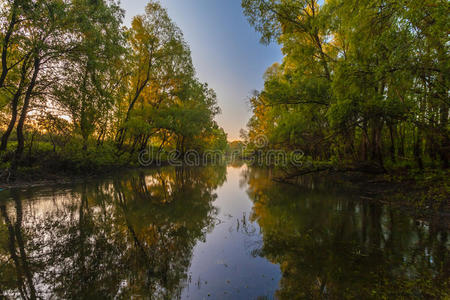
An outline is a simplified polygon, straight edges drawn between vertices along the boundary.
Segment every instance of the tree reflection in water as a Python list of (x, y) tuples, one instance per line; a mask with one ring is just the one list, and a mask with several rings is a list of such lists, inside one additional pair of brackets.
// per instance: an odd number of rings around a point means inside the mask
[(450, 246), (446, 232), (415, 221), (409, 217), (388, 207), (343, 196), (341, 192), (335, 192), (328, 186), (321, 186), (313, 181), (305, 181), (306, 189), (277, 184), (271, 181), (268, 171), (249, 169), (242, 174), (242, 182), (248, 182), (248, 193), (254, 204), (252, 220), (258, 222), (262, 232), (263, 244), (257, 253), (273, 262), (280, 265), (282, 276), (276, 297), (280, 299), (342, 299), (349, 298), (353, 299), (444, 298), (450, 290)]
[[(203, 292), (224, 296), (225, 291), (234, 291), (233, 297), (270, 296), (278, 285), (262, 275), (280, 279), (275, 297), (279, 299), (314, 299), (444, 298), (450, 289), (450, 243), (445, 230), (419, 222), (389, 207), (363, 201), (328, 184), (305, 180), (305, 188), (275, 184), (267, 171), (243, 167), (244, 173), (231, 173), (233, 183), (218, 191), (220, 198), (216, 201), (216, 189), (226, 181), (226, 168), (217, 166), (213, 168), (178, 169), (170, 168), (148, 172), (137, 172), (106, 180), (50, 189), (13, 190), (2, 194), (0, 206), (0, 294), (12, 298), (33, 299), (37, 298), (120, 299), (151, 297), (157, 299), (171, 299), (189, 295), (196, 295), (194, 291), (182, 294), (202, 276), (206, 281), (201, 291), (198, 283), (198, 296)], [(195, 258), (197, 269), (190, 270), (195, 245), (205, 240), (207, 232), (210, 243), (204, 243)], [(270, 268), (267, 260), (279, 266), (282, 275), (277, 268)], [(223, 280), (232, 275), (235, 280), (227, 282)], [(219, 216), (216, 204), (223, 210)], [(207, 260), (208, 266), (199, 268)]]
[(177, 298), (189, 278), (187, 272), (195, 243), (204, 239), (207, 232), (212, 229), (217, 210), (212, 204), (216, 197), (214, 192), (226, 179), (226, 167), (179, 169), (170, 168), (149, 173), (139, 172), (115, 179), (81, 184), (66, 192), (61, 192), (60, 186), (53, 191), (12, 191), (9, 195), (10, 200), (1, 202), (0, 245), (0, 295), (29, 299), (54, 297), (86, 299), (121, 298), (152, 295), (157, 299)]

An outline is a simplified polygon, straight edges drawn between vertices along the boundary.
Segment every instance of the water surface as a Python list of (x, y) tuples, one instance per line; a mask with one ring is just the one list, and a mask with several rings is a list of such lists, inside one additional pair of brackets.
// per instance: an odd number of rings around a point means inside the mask
[(338, 185), (311, 181), (300, 187), (277, 184), (270, 180), (270, 171), (238, 166), (166, 169), (129, 172), (108, 178), (70, 185), (0, 192), (0, 294), (12, 298), (143, 299), (332, 299), (353, 298), (357, 299), (402, 298), (443, 298), (450, 286), (450, 262), (448, 233), (391, 208), (362, 200), (356, 193), (342, 191)]

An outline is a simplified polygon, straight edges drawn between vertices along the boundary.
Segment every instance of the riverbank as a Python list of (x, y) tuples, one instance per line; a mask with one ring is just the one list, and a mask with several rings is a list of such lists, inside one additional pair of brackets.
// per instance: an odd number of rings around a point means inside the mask
[(162, 162), (160, 163), (151, 165), (144, 167), (137, 164), (133, 164), (117, 166), (111, 166), (100, 169), (96, 172), (92, 171), (85, 173), (63, 171), (65, 172), (49, 172), (43, 169), (39, 169), (34, 172), (30, 172), (26, 173), (22, 171), (19, 173), (16, 180), (7, 182), (3, 180), (0, 183), (0, 191), (5, 190), (18, 188), (23, 189), (52, 185), (59, 185), (75, 183), (98, 178), (101, 178), (107, 176), (113, 176), (123, 172), (132, 172), (133, 170), (148, 169), (152, 169), (167, 166), (168, 162)]
[[(23, 188), (47, 185), (48, 184), (60, 184), (83, 180), (120, 172), (125, 170), (136, 169), (141, 167), (140, 157), (138, 152), (126, 151), (118, 151), (116, 147), (112, 144), (107, 144), (100, 146), (92, 145), (85, 151), (78, 147), (64, 151), (53, 151), (46, 145), (41, 143), (26, 155), (15, 172), (11, 172), (11, 159), (14, 154), (14, 145), (10, 145), (11, 149), (0, 154), (0, 189)], [(167, 164), (166, 153), (162, 152), (158, 157), (158, 165), (163, 165)], [(147, 148), (154, 153), (159, 153), (160, 149)], [(156, 167), (156, 162), (153, 165), (148, 163), (148, 167)], [(149, 160), (145, 156), (144, 160)]]
[(21, 178), (11, 182), (0, 182), (0, 191), (8, 190), (13, 189), (27, 189), (31, 188), (47, 186), (52, 185), (61, 185), (75, 183), (80, 182), (84, 180), (94, 179), (105, 175), (105, 172), (100, 174), (96, 174), (76, 175), (53, 174), (46, 177), (33, 179), (29, 178)]
[(279, 182), (296, 185), (302, 185), (306, 177), (320, 177), (339, 185), (343, 188), (357, 194), (362, 201), (376, 202), (398, 208), (406, 213), (414, 215), (417, 219), (435, 223), (446, 228), (450, 228), (450, 180), (450, 172), (447, 170), (425, 169), (427, 170), (414, 170), (400, 169), (390, 170), (386, 173), (351, 171), (345, 171), (334, 169), (329, 169), (312, 174), (309, 173), (297, 176), (286, 176), (276, 177), (275, 180)]
[[(450, 228), (450, 184), (448, 179), (450, 175), (449, 171), (431, 169), (422, 171), (397, 169), (383, 174), (376, 174), (364, 172), (352, 171), (343, 172), (331, 169), (313, 174), (305, 174), (297, 176), (288, 176), (282, 177), (274, 175), (272, 179), (281, 183), (301, 186), (305, 185), (309, 188), (313, 188), (318, 182), (311, 184), (311, 178), (320, 178), (322, 182), (326, 182), (342, 189), (350, 191), (362, 201), (375, 202), (395, 207), (422, 220), (435, 223), (446, 228)], [(5, 182), (0, 182), (0, 190), (20, 188), (25, 189), (50, 185), (60, 185), (80, 182), (97, 178), (135, 170), (144, 169), (138, 165), (132, 163), (123, 165), (111, 165), (84, 173), (67, 170), (58, 172), (50, 169), (40, 168), (21, 170), (15, 181)], [(145, 168), (156, 168), (167, 164), (152, 165)]]

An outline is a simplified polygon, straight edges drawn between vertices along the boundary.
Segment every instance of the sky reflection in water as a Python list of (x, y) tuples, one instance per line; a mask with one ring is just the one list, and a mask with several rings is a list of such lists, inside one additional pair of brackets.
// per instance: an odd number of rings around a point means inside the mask
[(69, 186), (7, 191), (0, 193), (1, 222), (0, 227), (0, 292), (9, 297), (36, 298), (124, 298), (152, 295), (156, 299), (172, 298), (195, 299), (262, 299), (329, 298), (432, 297), (440, 298), (449, 290), (450, 265), (448, 233), (421, 223), (393, 209), (362, 201), (355, 194), (343, 192), (323, 181), (305, 181), (303, 188), (276, 184), (270, 180), (270, 172), (241, 166), (215, 167), (137, 171), (106, 179)]

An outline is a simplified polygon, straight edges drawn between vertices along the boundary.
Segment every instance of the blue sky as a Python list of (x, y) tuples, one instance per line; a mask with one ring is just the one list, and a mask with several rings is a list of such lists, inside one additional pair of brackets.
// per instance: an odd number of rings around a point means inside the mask
[[(202, 82), (206, 82), (217, 92), (218, 102), (222, 110), (222, 114), (216, 118), (219, 125), (223, 127), (228, 134), (228, 140), (239, 139), (239, 130), (245, 127), (248, 120), (251, 115), (247, 99), (253, 90), (260, 90), (263, 86), (263, 75), (266, 69), (276, 61), (281, 61), (282, 57), (280, 47), (275, 44), (266, 46), (259, 43), (259, 35), (248, 23), (242, 12), (239, 0), (161, 0), (162, 5), (167, 8), (170, 16), (183, 32), (186, 40), (189, 44), (192, 52), (193, 61), (197, 71), (197, 75)], [(143, 13), (148, 0), (121, 0), (121, 5), (126, 11), (125, 23), (128, 27), (133, 16)]]

